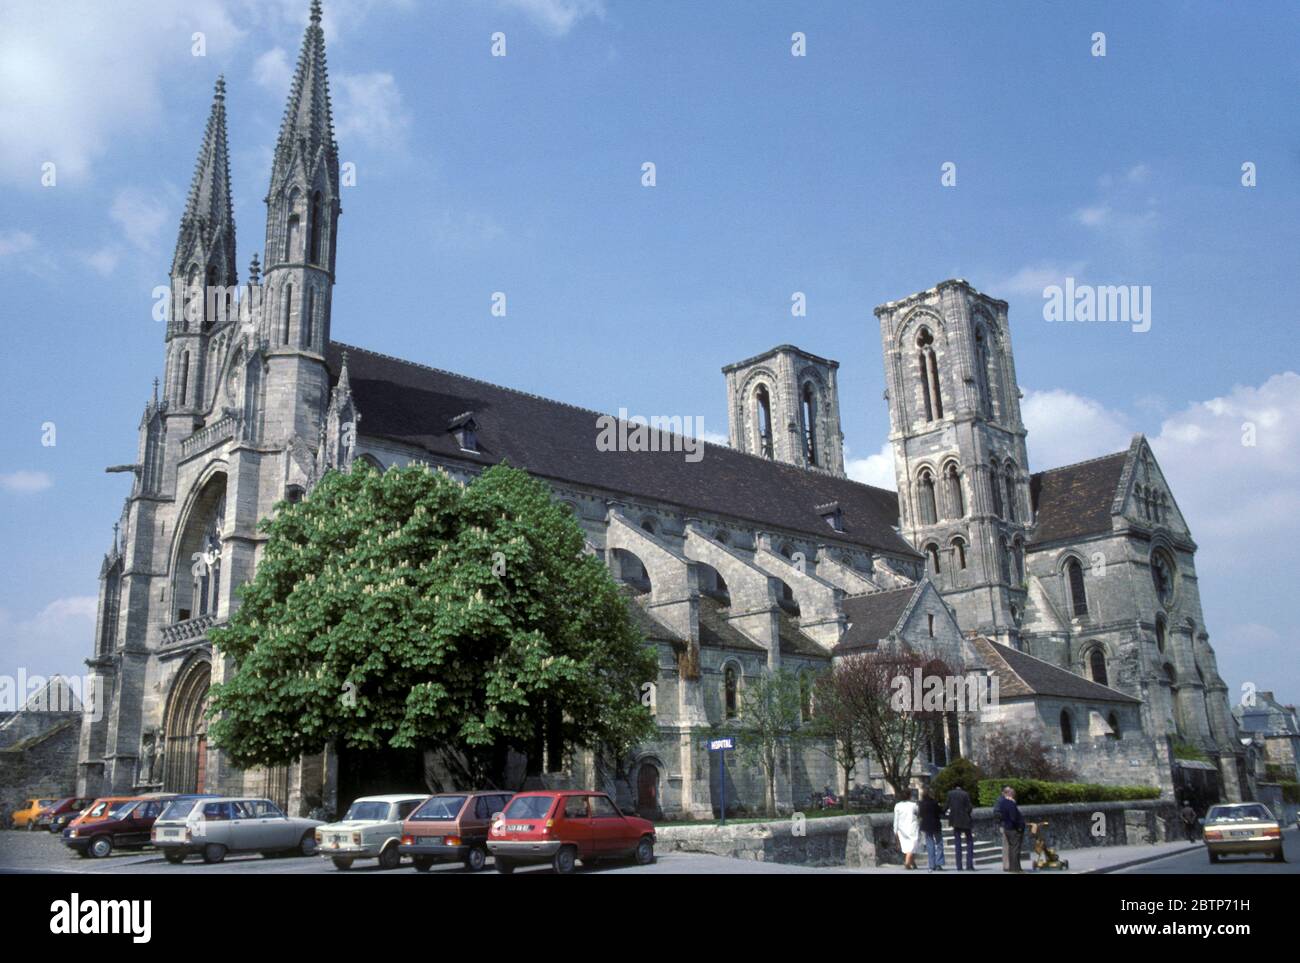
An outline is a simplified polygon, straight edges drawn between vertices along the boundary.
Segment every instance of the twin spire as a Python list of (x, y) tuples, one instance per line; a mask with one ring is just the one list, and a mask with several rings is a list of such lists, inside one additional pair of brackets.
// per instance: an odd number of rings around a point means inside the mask
[[(173, 273), (185, 271), (185, 260), (192, 255), (195, 241), (213, 254), (205, 262), (219, 265), (218, 284), (235, 284), (235, 228), (230, 177), (224, 75), (216, 80), (212, 104), (181, 223), (173, 265)], [(275, 160), (271, 179), (273, 187), (289, 171), (296, 146), (302, 146), (304, 161), (309, 167), (322, 145), (332, 154), (337, 155), (328, 85), (320, 0), (312, 0), (310, 16), (275, 150)]]

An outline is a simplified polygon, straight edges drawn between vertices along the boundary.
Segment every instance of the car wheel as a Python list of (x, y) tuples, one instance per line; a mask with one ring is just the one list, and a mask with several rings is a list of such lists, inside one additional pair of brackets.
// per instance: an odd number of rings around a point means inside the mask
[(342, 857), (333, 857), (332, 860), (333, 865), (339, 870), (344, 871), (350, 870), (353, 864), (353, 859)]
[(1285, 856), (1284, 849), (1280, 845), (1273, 855), (1273, 861), (1284, 863), (1287, 861)]
[(224, 845), (214, 843), (206, 845), (203, 850), (202, 857), (204, 862), (208, 864), (213, 864), (220, 863), (226, 856), (227, 850)]
[(1213, 864), (1218, 863), (1219, 859), (1218, 855), (1211, 851), (1208, 854), (1209, 863)]
[(298, 854), (305, 857), (314, 856), (317, 851), (317, 846), (315, 838), (314, 831), (307, 831), (301, 838), (297, 848)]
[(423, 873), (429, 872), (434, 862), (432, 858), (425, 856), (415, 856), (413, 859), (413, 864), (416, 871)]
[(401, 860), (401, 853), (396, 843), (389, 845), (381, 851), (378, 862), (381, 869), (386, 870), (391, 870), (399, 867)]
[(472, 872), (478, 872), (485, 868), (488, 854), (485, 848), (481, 846), (474, 846), (469, 851), (464, 861), (465, 868)]
[(648, 837), (642, 837), (637, 846), (634, 857), (637, 865), (648, 865), (654, 862), (655, 858), (653, 840)]
[(164, 850), (164, 857), (166, 861), (172, 864), (180, 864), (185, 860), (186, 856), (185, 852), (178, 850)]
[(495, 867), (498, 873), (508, 875), (513, 873), (516, 867), (515, 863), (511, 859), (498, 856), (495, 859)]
[(562, 846), (556, 853), (552, 861), (553, 869), (558, 874), (565, 875), (574, 873), (576, 865), (576, 852), (573, 846)]
[(107, 836), (98, 836), (92, 840), (88, 849), (90, 855), (95, 858), (104, 858), (110, 855), (113, 850), (113, 844), (111, 838)]

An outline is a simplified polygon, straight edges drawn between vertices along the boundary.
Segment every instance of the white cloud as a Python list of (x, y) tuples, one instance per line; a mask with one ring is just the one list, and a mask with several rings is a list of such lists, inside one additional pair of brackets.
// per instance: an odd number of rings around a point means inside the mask
[(9, 611), (0, 609), (0, 650), (11, 663), (0, 665), (0, 673), (15, 674), (20, 667), (30, 675), (75, 674), (84, 673), (83, 660), (92, 653), (97, 600), (94, 596), (74, 596), (54, 600), (37, 613), (27, 618), (17, 618)]
[(1045, 288), (1054, 285), (1063, 286), (1067, 277), (1080, 278), (1086, 266), (1085, 262), (1078, 261), (1066, 264), (1045, 263), (1023, 267), (1013, 275), (994, 286), (993, 290), (1011, 295), (1035, 296), (1041, 297)]
[(34, 247), (36, 242), (34, 236), (27, 232), (19, 230), (0, 231), (0, 258), (30, 250)]
[(403, 107), (401, 93), (393, 74), (385, 72), (375, 72), (366, 74), (340, 74), (332, 82), (332, 94), (337, 139), (341, 142), (359, 143), (364, 146), (400, 152), (405, 147), (407, 131), (411, 123), (410, 115)]
[(281, 96), (286, 95), (292, 83), (292, 70), (286, 50), (282, 47), (276, 47), (267, 51), (258, 58), (253, 67), (253, 79), (260, 86)]
[(545, 29), (558, 37), (567, 34), (577, 22), (587, 17), (603, 19), (605, 12), (604, 0), (498, 0), (501, 6), (521, 11)]
[(53, 481), (47, 473), (39, 471), (22, 470), (0, 474), (0, 487), (9, 492), (17, 494), (30, 494), (40, 492), (48, 489), (53, 486)]
[(455, 212), (444, 210), (440, 218), (432, 224), (434, 244), (440, 248), (455, 249), (475, 248), (490, 244), (505, 233), (504, 229), (490, 214), (469, 211), (463, 212)]
[(846, 447), (846, 473), (849, 478), (862, 483), (890, 490), (896, 490), (895, 462), (891, 444), (886, 442), (877, 454), (858, 459), (849, 458)]
[(136, 188), (125, 188), (117, 192), (110, 209), (110, 217), (121, 229), (126, 239), (142, 251), (151, 252), (156, 248), (162, 228), (170, 221), (171, 207), (155, 195)]
[(1027, 445), (1034, 470), (1059, 467), (1128, 448), (1133, 431), (1123, 414), (1107, 409), (1095, 400), (1060, 389), (1028, 390), (1021, 405), (1022, 419), (1028, 431)]
[(85, 262), (97, 273), (103, 277), (109, 277), (114, 273), (121, 258), (121, 249), (114, 245), (108, 245), (84, 256)]

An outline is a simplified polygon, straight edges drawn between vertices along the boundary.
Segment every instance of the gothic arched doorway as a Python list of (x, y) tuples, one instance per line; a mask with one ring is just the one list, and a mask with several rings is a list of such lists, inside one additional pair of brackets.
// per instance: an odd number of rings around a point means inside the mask
[(637, 813), (644, 818), (653, 819), (661, 818), (662, 812), (660, 805), (660, 770), (655, 763), (647, 760), (640, 764), (637, 771)]
[(181, 793), (205, 791), (207, 765), (206, 714), (211, 673), (210, 663), (203, 659), (197, 659), (181, 671), (173, 688), (164, 722), (163, 761), (164, 791)]

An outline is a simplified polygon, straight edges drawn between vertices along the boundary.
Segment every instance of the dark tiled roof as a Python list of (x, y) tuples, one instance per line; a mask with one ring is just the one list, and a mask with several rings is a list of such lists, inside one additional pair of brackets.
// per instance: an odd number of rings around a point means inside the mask
[(649, 592), (638, 594), (628, 591), (627, 593), (630, 599), (629, 610), (636, 628), (648, 642), (666, 642), (681, 646), (685, 642), (678, 635), (645, 608), (650, 599)]
[[(600, 452), (596, 447), (599, 413), (338, 343), (331, 342), (328, 357), (332, 381), (337, 381), (343, 351), (347, 352), (350, 385), (362, 418), (361, 433), (412, 445), (439, 456), (487, 465), (504, 461), (547, 479), (582, 484), (690, 509), (912, 557), (920, 557), (893, 528), (898, 522), (897, 493), (817, 472), (812, 472), (708, 443), (700, 462), (688, 463), (682, 452)], [(450, 419), (471, 410), (477, 423), (478, 454), (463, 452), (448, 429)], [(818, 514), (815, 507), (834, 500), (843, 507), (844, 532), (835, 533)]]
[(699, 617), (700, 643), (701, 647), (728, 648), (753, 652), (765, 652), (766, 650), (732, 626), (726, 618), (727, 607), (717, 599), (706, 595), (700, 597)]
[(1032, 544), (1055, 542), (1111, 531), (1111, 511), (1128, 453), (1124, 451), (1072, 465), (1033, 474), (1031, 478), (1031, 494), (1037, 521), (1031, 537)]
[(873, 650), (877, 642), (887, 637), (893, 630), (913, 597), (919, 586), (909, 586), (904, 588), (843, 598), (842, 606), (850, 625), (833, 651), (836, 655)]
[(1123, 702), (1138, 704), (1139, 700), (1114, 689), (1091, 681), (1064, 669), (1030, 655), (978, 636), (972, 642), (989, 669), (998, 676), (999, 698), (1010, 698), (1030, 696), (1049, 696), (1085, 701)]
[(794, 616), (783, 611), (778, 614), (778, 629), (781, 654), (825, 659), (829, 658), (828, 652), (812, 638), (803, 632)]

